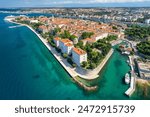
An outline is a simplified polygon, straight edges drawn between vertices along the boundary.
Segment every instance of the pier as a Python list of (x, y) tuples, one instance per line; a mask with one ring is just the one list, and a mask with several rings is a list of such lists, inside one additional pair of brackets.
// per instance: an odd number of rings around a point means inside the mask
[(133, 59), (130, 55), (129, 57), (129, 61), (131, 69), (131, 76), (130, 85), (129, 89), (124, 93), (128, 96), (131, 96), (135, 90), (135, 89), (136, 85), (135, 87), (136, 83), (136, 77), (134, 71), (133, 64), (133, 60), (131, 59)]
[(97, 90), (98, 86), (87, 86), (83, 83), (76, 79), (78, 78), (74, 77), (73, 76), (73, 80), (80, 86), (84, 88), (82, 89), (89, 91), (93, 91)]

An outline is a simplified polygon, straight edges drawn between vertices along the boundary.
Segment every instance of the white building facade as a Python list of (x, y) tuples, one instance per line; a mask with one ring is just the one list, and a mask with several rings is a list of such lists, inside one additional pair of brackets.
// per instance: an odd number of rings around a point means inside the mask
[(71, 50), (73, 47), (73, 42), (68, 39), (63, 39), (59, 41), (59, 47), (62, 51), (62, 52), (67, 54), (71, 54)]
[(81, 66), (81, 64), (83, 61), (87, 61), (87, 54), (84, 50), (77, 48), (73, 48), (72, 51), (72, 57), (73, 61), (78, 65), (76, 66)]
[(72, 51), (73, 46), (74, 48), (73, 44), (69, 43), (65, 44), (65, 46), (63, 48), (62, 52), (67, 54), (70, 55)]
[(56, 47), (59, 47), (60, 39), (61, 38), (57, 37), (53, 39), (53, 40), (56, 45)]

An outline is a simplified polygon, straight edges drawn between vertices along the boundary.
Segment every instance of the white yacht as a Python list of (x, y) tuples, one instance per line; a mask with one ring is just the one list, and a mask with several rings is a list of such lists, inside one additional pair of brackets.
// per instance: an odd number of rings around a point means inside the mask
[(125, 83), (128, 84), (130, 83), (130, 77), (129, 73), (126, 73), (125, 76)]

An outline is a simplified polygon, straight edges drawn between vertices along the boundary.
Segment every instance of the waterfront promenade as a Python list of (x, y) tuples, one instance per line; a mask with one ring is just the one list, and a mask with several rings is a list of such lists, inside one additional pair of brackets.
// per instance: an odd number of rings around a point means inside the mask
[(62, 57), (55, 49), (56, 48), (51, 47), (47, 40), (45, 39), (39, 34), (31, 27), (28, 25), (15, 22), (14, 22), (10, 20), (7, 20), (10, 22), (21, 25), (22, 26), (27, 26), (30, 30), (34, 32), (43, 43), (47, 48), (54, 56), (58, 61), (64, 68), (69, 74), (70, 76), (74, 78), (74, 77), (78, 76), (84, 79), (89, 80), (95, 79), (98, 78), (99, 74), (98, 76), (99, 73), (107, 62), (113, 53), (114, 52), (112, 48), (103, 60), (98, 67), (93, 70), (84, 70), (83, 68), (79, 67), (73, 68), (67, 61), (67, 60)]
[(103, 68), (106, 64), (113, 53), (114, 51), (115, 50), (111, 49), (104, 59), (102, 61), (95, 69), (91, 70), (86, 70), (80, 67), (79, 67), (74, 70), (78, 73), (80, 73), (80, 75), (79, 76), (85, 79), (87, 79), (88, 77), (89, 80), (94, 79), (100, 76), (98, 75), (99, 73)]
[(61, 54), (58, 53), (55, 49), (56, 48), (51, 47), (47, 40), (40, 36), (42, 35), (39, 34), (30, 27), (31, 26), (25, 25), (34, 32), (39, 38), (43, 43), (51, 52), (58, 61), (70, 75), (70, 76), (74, 78), (74, 77), (79, 76), (82, 78), (89, 80), (94, 79), (98, 77), (98, 74), (100, 71), (104, 66), (108, 60), (111, 56), (113, 52), (113, 49), (111, 49), (111, 50), (104, 59), (101, 63), (96, 69), (92, 70), (91, 69), (89, 73), (88, 71), (88, 75), (86, 71), (83, 75), (83, 71), (81, 67), (79, 67), (73, 68), (67, 61), (67, 60), (62, 57)]

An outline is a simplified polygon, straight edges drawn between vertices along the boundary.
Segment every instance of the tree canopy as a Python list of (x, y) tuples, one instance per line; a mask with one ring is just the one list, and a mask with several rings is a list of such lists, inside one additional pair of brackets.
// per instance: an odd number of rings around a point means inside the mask
[(81, 36), (83, 38), (81, 39), (91, 38), (92, 34), (93, 35), (95, 34), (92, 32), (83, 32)]
[(137, 47), (138, 51), (146, 56), (149, 56), (150, 58), (150, 41), (147, 41), (143, 42), (139, 42), (141, 43), (137, 44)]
[(126, 35), (128, 39), (130, 39), (134, 41), (139, 41), (145, 39), (149, 36), (150, 36), (150, 26), (148, 27), (144, 27), (136, 25), (133, 25), (131, 26), (125, 30), (125, 35)]
[(108, 35), (106, 39), (105, 37), (106, 40), (110, 42), (111, 41), (115, 40), (119, 37), (116, 35), (109, 35), (109, 37)]

